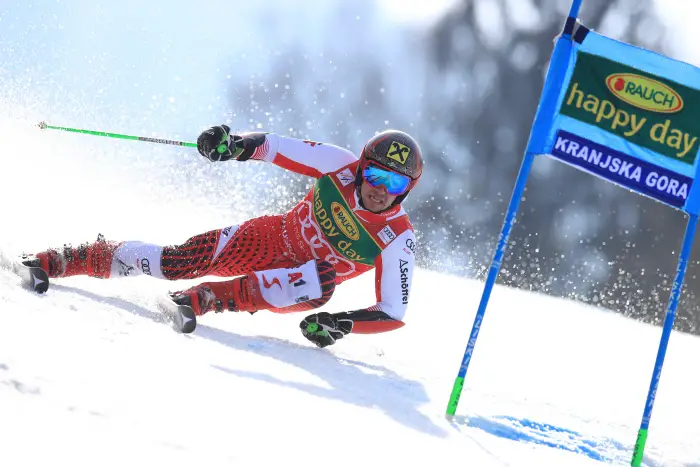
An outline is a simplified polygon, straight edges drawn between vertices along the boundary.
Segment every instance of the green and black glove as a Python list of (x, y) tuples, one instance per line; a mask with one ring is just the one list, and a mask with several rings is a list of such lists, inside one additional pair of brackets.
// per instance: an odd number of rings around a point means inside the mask
[[(309, 340), (322, 348), (333, 344), (339, 339), (351, 332), (354, 324), (351, 319), (344, 318), (324, 312), (320, 312), (308, 316), (301, 321), (300, 326), (303, 335)], [(345, 313), (340, 313), (336, 315), (348, 315)]]
[(199, 154), (213, 162), (224, 161), (237, 158), (243, 150), (243, 148), (238, 148), (235, 140), (235, 136), (230, 135), (230, 128), (226, 125), (214, 126), (202, 132), (197, 139), (197, 147)]
[(222, 125), (214, 126), (202, 132), (197, 139), (197, 148), (199, 153), (204, 157), (213, 162), (221, 162), (230, 160), (245, 161), (251, 158), (255, 153), (256, 149), (265, 144), (266, 140), (266, 133), (260, 132), (248, 133), (242, 136), (230, 134), (230, 126), (223, 124)]

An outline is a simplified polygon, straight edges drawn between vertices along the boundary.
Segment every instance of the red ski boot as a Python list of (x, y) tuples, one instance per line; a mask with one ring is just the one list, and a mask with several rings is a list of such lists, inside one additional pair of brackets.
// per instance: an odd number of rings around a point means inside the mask
[(248, 276), (242, 276), (231, 280), (215, 282), (206, 282), (195, 286), (183, 291), (171, 293), (170, 298), (178, 304), (190, 306), (198, 317), (210, 311), (220, 312), (226, 311), (247, 311), (253, 313), (263, 307), (255, 305), (251, 299), (251, 295)]
[(170, 293), (170, 297), (177, 305), (185, 305), (191, 307), (196, 315), (200, 316), (214, 309), (216, 300), (216, 297), (214, 293), (207, 283), (203, 283), (186, 290), (177, 292)]
[(96, 242), (90, 244), (86, 243), (79, 245), (77, 249), (65, 244), (61, 251), (51, 249), (34, 255), (40, 262), (42, 267), (48, 274), (52, 278), (68, 277), (78, 275), (86, 275), (98, 278), (109, 278), (111, 270), (111, 265), (114, 252), (119, 244), (115, 242), (107, 241), (99, 234)]

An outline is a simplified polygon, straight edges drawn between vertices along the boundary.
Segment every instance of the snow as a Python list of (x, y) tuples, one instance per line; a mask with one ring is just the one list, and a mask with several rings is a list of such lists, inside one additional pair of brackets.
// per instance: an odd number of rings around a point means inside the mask
[[(214, 314), (203, 317), (194, 335), (179, 335), (162, 322), (153, 304), (164, 291), (189, 287), (194, 281), (167, 283), (147, 277), (105, 281), (79, 277), (56, 281), (42, 297), (19, 287), (19, 278), (9, 271), (9, 260), (20, 252), (94, 240), (99, 232), (114, 240), (133, 239), (167, 244), (261, 214), (260, 199), (280, 199), (270, 188), (275, 170), (252, 164), (208, 164), (192, 150), (36, 129), (39, 122), (192, 141), (192, 133), (232, 115), (220, 68), (233, 56), (235, 77), (273, 86), (266, 71), (285, 44), (299, 45), (310, 58), (298, 66), (327, 71), (323, 83), (341, 84), (345, 96), (346, 75), (330, 74), (322, 50), (347, 51), (351, 44), (340, 39), (327, 43), (327, 30), (368, 31), (366, 41), (381, 37), (371, 57), (394, 56), (404, 38), (386, 20), (373, 15), (374, 2), (274, 2), (274, 7), (247, 3), (236, 6), (236, 34), (225, 34), (203, 19), (203, 11), (230, 11), (230, 4), (218, 0), (174, 9), (164, 2), (51, 2), (41, 5), (17, 2), (0, 12), (0, 23), (7, 34), (0, 63), (0, 220), (0, 466), (247, 465), (365, 465), (576, 466), (629, 465), (662, 330), (599, 308), (496, 285), (480, 334), (455, 420), (443, 417), (483, 288), (480, 281), (422, 269), (417, 271), (405, 328), (382, 335), (351, 335), (326, 350), (315, 348), (303, 338), (297, 326), (302, 314)], [(700, 343), (697, 337), (673, 332), (651, 422), (645, 461), (646, 467), (700, 466), (700, 410), (698, 370)], [(325, 309), (331, 312), (361, 308), (373, 303), (373, 275), (368, 274), (341, 285)], [(381, 10), (395, 21), (431, 24), (437, 8), (449, 8), (453, 0), (424, 3), (383, 0)], [(675, 7), (658, 8), (668, 23), (683, 22), (671, 38), (684, 47), (677, 57), (697, 62), (688, 0), (674, 0)], [(343, 111), (338, 100), (336, 113), (306, 124), (316, 136)], [(318, 91), (313, 83), (296, 87), (304, 100)], [(254, 123), (261, 121), (251, 108), (233, 109)], [(352, 16), (337, 5), (368, 10)]]
[[(5, 154), (0, 191), (0, 217), (5, 220), (0, 238), (0, 421), (0, 465), (21, 466), (68, 464), (74, 466), (179, 465), (305, 465), (320, 462), (339, 466), (466, 463), (477, 466), (567, 466), (628, 465), (643, 410), (661, 330), (591, 306), (499, 286), (495, 288), (470, 367), (456, 419), (450, 422), (443, 416), (481, 294), (482, 282), (428, 270), (417, 270), (405, 328), (382, 335), (352, 335), (323, 350), (307, 343), (297, 327), (301, 314), (277, 315), (267, 312), (205, 315), (193, 335), (179, 335), (161, 321), (154, 305), (160, 293), (189, 286), (193, 280), (174, 284), (147, 277), (105, 280), (80, 277), (57, 280), (45, 296), (21, 289), (19, 278), (8, 270), (9, 259), (20, 252), (95, 239), (98, 231), (113, 239), (137, 239), (164, 243), (180, 241), (207, 228), (226, 226), (255, 214), (255, 208), (234, 210), (215, 199), (194, 196), (211, 165), (185, 148), (161, 154), (155, 145), (36, 129), (26, 121), (0, 118), (0, 129), (13, 138), (0, 138), (0, 154)], [(700, 400), (696, 361), (700, 360), (700, 340), (692, 335), (673, 333), (652, 419), (645, 466), (700, 466)], [(330, 312), (361, 308), (374, 302), (372, 273), (342, 284), (326, 308)], [(214, 176), (205, 188), (224, 195), (236, 190)], [(148, 163), (168, 156), (190, 161), (181, 167)], [(32, 141), (31, 155), (22, 149), (24, 141)], [(241, 165), (230, 164), (225, 170), (244, 171)]]

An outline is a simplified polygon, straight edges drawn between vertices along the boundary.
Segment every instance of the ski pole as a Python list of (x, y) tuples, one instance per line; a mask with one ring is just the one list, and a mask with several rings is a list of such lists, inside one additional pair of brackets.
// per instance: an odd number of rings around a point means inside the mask
[(41, 129), (50, 129), (66, 131), (98, 136), (102, 136), (121, 139), (142, 141), (190, 147), (197, 147), (197, 143), (186, 142), (173, 140), (154, 138), (139, 136), (134, 136), (115, 133), (71, 128), (48, 125), (47, 123), (42, 121), (37, 125)]

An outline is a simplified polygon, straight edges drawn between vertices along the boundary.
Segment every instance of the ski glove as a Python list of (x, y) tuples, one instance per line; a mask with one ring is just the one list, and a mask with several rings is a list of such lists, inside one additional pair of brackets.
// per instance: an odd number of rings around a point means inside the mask
[(224, 161), (237, 158), (243, 150), (243, 147), (238, 147), (235, 135), (230, 135), (230, 128), (226, 125), (214, 126), (202, 132), (197, 139), (197, 149), (202, 156), (213, 162)]
[(202, 156), (213, 162), (226, 161), (233, 159), (237, 161), (245, 161), (251, 158), (259, 147), (264, 145), (266, 141), (266, 133), (258, 132), (252, 133), (248, 133), (243, 136), (230, 134), (230, 129), (227, 125), (223, 124), (218, 126), (214, 126), (202, 132), (197, 140), (197, 149)]
[(326, 312), (321, 312), (307, 316), (301, 321), (300, 326), (303, 335), (310, 341), (314, 343), (321, 348), (334, 344), (336, 341), (352, 331), (353, 323), (352, 319), (344, 319)]

